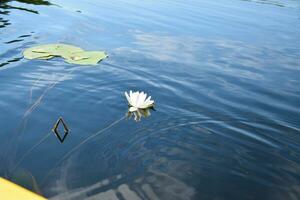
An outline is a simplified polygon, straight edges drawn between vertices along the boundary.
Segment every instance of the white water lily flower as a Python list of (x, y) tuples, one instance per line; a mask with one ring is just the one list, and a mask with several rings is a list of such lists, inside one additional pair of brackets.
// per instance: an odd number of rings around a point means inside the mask
[(152, 100), (150, 95), (147, 99), (147, 94), (143, 92), (138, 92), (140, 91), (134, 92), (130, 91), (129, 94), (126, 92), (125, 93), (129, 106), (129, 110), (127, 114), (128, 117), (130, 117), (133, 113), (135, 121), (140, 121), (140, 120), (142, 116), (146, 117), (150, 116), (150, 109), (153, 109), (154, 105), (154, 101)]
[(154, 103), (153, 99), (152, 101), (150, 95), (147, 99), (147, 95), (146, 93), (137, 91), (138, 92), (132, 92), (130, 89), (129, 96), (127, 92), (125, 92), (125, 95), (129, 104), (130, 108), (129, 107), (129, 112), (134, 112), (139, 110), (137, 109), (147, 109), (153, 107)]

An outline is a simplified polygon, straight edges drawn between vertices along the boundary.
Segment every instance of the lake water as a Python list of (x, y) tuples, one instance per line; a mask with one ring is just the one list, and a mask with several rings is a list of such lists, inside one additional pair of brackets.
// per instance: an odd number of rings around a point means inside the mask
[[(29, 0), (9, 1), (1, 0), (0, 8), (0, 175), (52, 199), (118, 199), (134, 200), (139, 199), (252, 200), (294, 200), (300, 197), (300, 2), (296, 0), (206, 0), (188, 1), (178, 0), (148, 1), (126, 0), (111, 1), (93, 0), (78, 1), (64, 0)], [(69, 64), (58, 58), (46, 61), (23, 59), (22, 53), (26, 48), (47, 43), (63, 43), (75, 45), (87, 50), (105, 50), (110, 56), (96, 66), (81, 66)], [(123, 119), (128, 107), (124, 92), (131, 90), (145, 91), (155, 100), (156, 110), (151, 112), (151, 116), (136, 123), (133, 119)], [(71, 130), (64, 142), (60, 143), (51, 130), (60, 115)], [(78, 147), (79, 143), (111, 124), (111, 126)]]

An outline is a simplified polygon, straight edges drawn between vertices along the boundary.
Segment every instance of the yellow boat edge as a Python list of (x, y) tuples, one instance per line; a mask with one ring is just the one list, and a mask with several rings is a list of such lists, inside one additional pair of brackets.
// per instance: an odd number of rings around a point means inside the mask
[(26, 189), (1, 177), (0, 178), (0, 199), (3, 200), (45, 200), (47, 199)]

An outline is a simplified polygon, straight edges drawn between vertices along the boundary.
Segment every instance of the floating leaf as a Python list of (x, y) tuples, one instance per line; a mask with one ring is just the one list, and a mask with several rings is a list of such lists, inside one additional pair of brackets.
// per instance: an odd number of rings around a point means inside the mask
[(52, 55), (48, 53), (35, 52), (34, 53), (33, 48), (28, 48), (30, 49), (26, 49), (23, 53), (23, 56), (27, 59), (49, 59), (55, 57), (53, 56)]
[(82, 49), (78, 47), (70, 45), (64, 44), (47, 44), (29, 48), (24, 51), (23, 54), (26, 59), (43, 59), (45, 60), (50, 59), (54, 57), (62, 57), (64, 58), (66, 62), (74, 64), (87, 65), (94, 65), (96, 64), (107, 57), (107, 55), (102, 51), (85, 51)]
[(56, 49), (54, 50), (56, 51), (53, 51), (52, 55), (60, 56), (64, 58), (67, 58), (74, 53), (80, 52), (84, 52), (84, 50), (78, 47), (70, 45), (62, 44), (58, 44)]
[(67, 62), (72, 64), (89, 65), (95, 65), (99, 62), (107, 57), (107, 54), (103, 51), (83, 51), (85, 52), (80, 52), (74, 53), (65, 60)]
[(23, 53), (24, 57), (28, 59), (46, 59), (44, 58), (41, 57), (48, 57), (47, 59), (49, 59), (55, 56), (69, 57), (72, 53), (74, 53), (84, 51), (80, 48), (75, 46), (64, 44), (50, 44), (46, 45), (42, 45), (26, 49)]
[(49, 55), (41, 57), (39, 57), (35, 59), (47, 60), (53, 58), (55, 56)]

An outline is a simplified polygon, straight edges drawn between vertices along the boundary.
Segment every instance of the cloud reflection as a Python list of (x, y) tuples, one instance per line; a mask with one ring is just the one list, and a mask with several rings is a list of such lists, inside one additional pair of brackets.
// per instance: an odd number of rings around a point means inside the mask
[(200, 67), (205, 68), (210, 67), (210, 69), (221, 70), (236, 76), (258, 80), (264, 79), (263, 72), (273, 72), (274, 68), (299, 70), (298, 59), (300, 55), (297, 47), (292, 47), (284, 43), (268, 45), (268, 42), (257, 45), (246, 41), (222, 39), (208, 39), (199, 37), (185, 36), (177, 36), (154, 33), (148, 33), (140, 31), (133, 31), (132, 34), (134, 45), (121, 47), (114, 49), (118, 54), (131, 57), (138, 56), (161, 62), (175, 63), (188, 65), (189, 68), (193, 66), (198, 68)]

